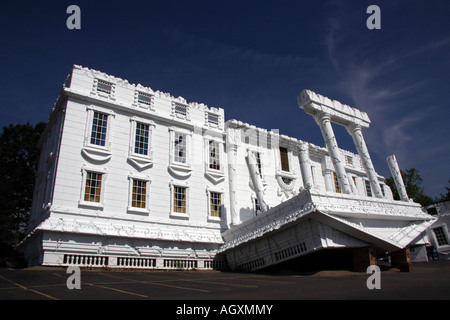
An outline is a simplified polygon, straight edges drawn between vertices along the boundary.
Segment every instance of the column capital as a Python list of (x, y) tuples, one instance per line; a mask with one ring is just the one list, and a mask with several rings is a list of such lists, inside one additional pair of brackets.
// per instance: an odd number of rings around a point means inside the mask
[(345, 126), (345, 127), (349, 134), (351, 135), (355, 132), (360, 131), (362, 131), (363, 128), (360, 124), (356, 123), (351, 123)]
[(329, 113), (322, 111), (321, 112), (317, 112), (313, 117), (317, 124), (320, 126), (322, 125), (322, 122), (329, 121), (331, 121), (331, 117)]

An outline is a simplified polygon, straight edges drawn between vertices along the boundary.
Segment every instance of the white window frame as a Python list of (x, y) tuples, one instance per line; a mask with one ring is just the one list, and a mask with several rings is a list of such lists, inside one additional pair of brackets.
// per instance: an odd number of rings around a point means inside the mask
[[(86, 123), (84, 141), (83, 148), (83, 152), (90, 160), (97, 161), (103, 161), (108, 160), (111, 156), (111, 132), (113, 120), (115, 117), (115, 113), (110, 110), (96, 106), (91, 105), (91, 106), (86, 107), (87, 113), (87, 119)], [(107, 122), (105, 142), (104, 146), (93, 144), (92, 145), (91, 140), (93, 125), (94, 113), (99, 113), (107, 115)]]
[[(149, 206), (150, 202), (150, 188), (151, 180), (149, 175), (144, 175), (136, 173), (131, 172), (128, 177), (129, 181), (129, 190), (128, 195), (129, 193), (127, 211), (131, 213), (138, 213), (149, 214), (150, 212)], [(134, 207), (132, 204), (133, 200), (133, 182), (136, 180), (144, 181), (146, 183), (145, 206), (145, 208)]]
[(332, 171), (332, 176), (333, 188), (335, 193), (343, 193), (341, 184), (338, 177), (337, 173), (334, 171)]
[[(435, 240), (436, 246), (440, 248), (446, 248), (450, 247), (450, 238), (447, 227), (445, 224), (440, 224), (442, 225), (437, 225), (432, 227), (431, 230), (432, 230), (432, 234)], [(435, 229), (441, 229), (446, 240), (447, 244), (439, 245), (439, 243), (436, 234)]]
[[(95, 78), (93, 81), (92, 94), (96, 95), (100, 97), (108, 98), (114, 100), (115, 100), (115, 95), (116, 85), (113, 81), (104, 79), (105, 78)], [(108, 93), (100, 90), (98, 86), (99, 82), (103, 82), (110, 85), (112, 90)]]
[(365, 179), (364, 178), (364, 183), (365, 193), (367, 197), (373, 197), (373, 193), (371, 187), (370, 181)]
[[(105, 190), (105, 186), (107, 178), (108, 172), (106, 168), (90, 167), (83, 165), (81, 169), (82, 175), (82, 180), (80, 196), (79, 203), (80, 206), (91, 207), (99, 209), (103, 209), (105, 205), (105, 196), (104, 198)], [(86, 183), (88, 173), (96, 173), (102, 175), (100, 195), (100, 202), (85, 201)]]
[[(144, 109), (148, 109), (152, 111), (155, 111), (154, 104), (154, 94), (153, 92), (149, 92), (141, 89), (136, 89), (134, 95), (134, 101), (133, 106), (137, 106)], [(141, 94), (149, 97), (150, 98), (150, 102), (149, 103), (141, 102), (139, 98)]]
[[(153, 164), (153, 135), (155, 127), (156, 127), (153, 121), (137, 117), (133, 116), (135, 117), (130, 118), (130, 130), (129, 149), (129, 153), (128, 157), (129, 161), (136, 165), (139, 169), (143, 169)], [(137, 123), (145, 124), (143, 125), (148, 125), (148, 132), (149, 136), (148, 143), (147, 155), (141, 154), (135, 152), (136, 134)]]
[[(211, 111), (205, 111), (205, 126), (209, 128), (213, 128), (221, 129), (222, 127), (222, 118), (221, 114)], [(215, 117), (217, 118), (217, 122), (213, 121), (211, 121), (211, 117)]]
[[(182, 218), (189, 218), (189, 193), (190, 187), (189, 182), (170, 181), (169, 185), (170, 189), (170, 215), (171, 217)], [(174, 211), (175, 186), (176, 187), (185, 188), (186, 192), (185, 196), (186, 200), (185, 202), (186, 212), (178, 212)]]
[[(192, 170), (192, 154), (191, 150), (192, 146), (192, 137), (193, 133), (191, 131), (180, 128), (171, 127), (167, 130), (169, 130), (170, 141), (169, 152), (169, 168), (172, 173), (179, 176), (186, 177), (190, 175)], [(180, 162), (175, 160), (175, 140), (176, 134), (180, 134), (185, 136), (185, 154), (186, 162)]]
[[(225, 212), (224, 205), (224, 189), (222, 188), (216, 188), (208, 186), (207, 186), (206, 190), (207, 196), (207, 203), (208, 221), (221, 221), (224, 217)], [(220, 215), (219, 217), (215, 216), (212, 216), (211, 207), (211, 193), (220, 194), (221, 201), (220, 210)]]
[[(179, 119), (190, 121), (190, 107), (189, 105), (185, 103), (172, 101), (171, 114), (172, 117)], [(184, 108), (186, 112), (182, 112), (182, 113), (177, 110), (179, 108)]]
[[(255, 215), (256, 216), (257, 216), (262, 213), (261, 206), (259, 203), (258, 199), (256, 195), (257, 194), (252, 194), (251, 197), (252, 204)], [(259, 209), (258, 211), (257, 207), (258, 205)]]
[[(216, 183), (224, 179), (225, 177), (224, 165), (226, 165), (225, 161), (224, 152), (224, 141), (219, 138), (211, 136), (204, 136), (204, 158), (205, 174)], [(218, 151), (216, 151), (218, 156), (219, 164), (219, 169), (215, 169), (210, 167), (210, 142), (217, 143), (218, 147)]]

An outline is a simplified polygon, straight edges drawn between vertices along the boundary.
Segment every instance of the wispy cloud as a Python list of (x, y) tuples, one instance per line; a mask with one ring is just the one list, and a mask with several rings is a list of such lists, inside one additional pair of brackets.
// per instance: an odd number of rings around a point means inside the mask
[(443, 105), (436, 105), (426, 100), (425, 95), (430, 89), (430, 79), (421, 77), (416, 71), (421, 64), (421, 60), (450, 46), (450, 37), (432, 40), (419, 45), (420, 41), (416, 43), (412, 47), (391, 45), (387, 51), (380, 50), (381, 45), (373, 44), (371, 49), (370, 45), (364, 42), (364, 38), (360, 38), (361, 42), (357, 46), (349, 45), (350, 39), (346, 37), (346, 33), (341, 24), (343, 20), (333, 15), (328, 21), (328, 29), (325, 44), (328, 54), (329, 62), (333, 67), (338, 81), (335, 85), (336, 89), (342, 91), (351, 101), (354, 107), (367, 112), (372, 121), (372, 125), (364, 134), (373, 158), (383, 161), (388, 154), (396, 154), (404, 166), (408, 167), (424, 165), (424, 168), (430, 167), (430, 155), (437, 157), (448, 156), (450, 143), (437, 143), (435, 135), (437, 128), (426, 124), (437, 123), (439, 118), (435, 117), (441, 113), (436, 111)]

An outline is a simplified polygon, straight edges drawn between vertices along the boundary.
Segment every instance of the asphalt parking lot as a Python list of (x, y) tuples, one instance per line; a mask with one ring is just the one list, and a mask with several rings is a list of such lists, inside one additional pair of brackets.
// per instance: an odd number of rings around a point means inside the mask
[(0, 300), (169, 300), (183, 307), (183, 301), (202, 300), (215, 301), (245, 301), (264, 301), (334, 299), (343, 300), (372, 300), (376, 299), (403, 300), (417, 299), (442, 300), (450, 300), (450, 261), (434, 261), (413, 264), (413, 272), (404, 273), (395, 268), (380, 272), (378, 280), (380, 288), (368, 289), (367, 282), (371, 274), (346, 271), (325, 271), (309, 274), (291, 272), (282, 274), (239, 273), (212, 271), (169, 271), (121, 270), (89, 270), (81, 269), (79, 275), (79, 289), (68, 287), (76, 285), (75, 273), (66, 273), (68, 269), (39, 267), (22, 269), (0, 269)]

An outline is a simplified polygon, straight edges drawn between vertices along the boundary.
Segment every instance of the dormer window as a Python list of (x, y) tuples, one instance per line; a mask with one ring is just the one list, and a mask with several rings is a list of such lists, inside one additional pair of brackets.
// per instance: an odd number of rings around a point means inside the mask
[(99, 79), (94, 79), (93, 84), (93, 86), (91, 94), (97, 95), (103, 97), (109, 98), (113, 100), (115, 99), (115, 87), (114, 83), (105, 80)]
[(207, 125), (211, 127), (217, 128), (219, 127), (220, 119), (219, 115), (210, 112), (206, 112), (206, 117)]
[(175, 113), (176, 115), (180, 115), (182, 117), (186, 117), (187, 113), (187, 107), (183, 105), (176, 104), (175, 107)]
[(97, 86), (97, 90), (98, 92), (102, 92), (107, 94), (111, 94), (112, 90), (112, 84), (108, 82), (102, 80), (98, 80)]
[(142, 92), (138, 92), (138, 99), (137, 97), (138, 103), (148, 105), (150, 106), (152, 102), (152, 96), (149, 94), (144, 93)]

